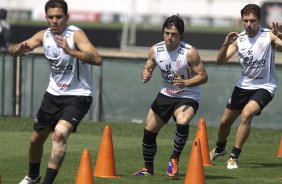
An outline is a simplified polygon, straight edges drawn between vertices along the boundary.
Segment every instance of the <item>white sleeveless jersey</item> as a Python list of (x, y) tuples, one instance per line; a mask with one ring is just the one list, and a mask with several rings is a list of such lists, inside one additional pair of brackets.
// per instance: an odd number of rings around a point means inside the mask
[[(92, 90), (93, 86), (92, 85), (90, 69), (91, 69), (91, 65), (88, 64), (81, 61), (76, 58), (66, 54), (62, 48), (58, 47), (54, 39), (54, 35), (51, 31), (49, 27), (44, 33), (43, 46), (46, 57), (49, 63), (50, 72), (49, 83), (47, 90), (50, 93), (54, 95), (69, 95), (88, 96), (92, 96)], [(75, 26), (68, 26), (65, 31), (60, 35), (67, 39), (67, 43), (71, 49), (76, 49), (73, 39), (74, 32), (81, 29)]]
[(275, 71), (275, 48), (272, 46), (270, 36), (270, 29), (262, 28), (256, 36), (252, 38), (249, 38), (245, 31), (239, 34), (237, 41), (238, 51), (240, 64), (241, 64), (243, 68), (242, 70), (242, 74), (241, 78), (237, 81), (237, 86), (244, 89), (260, 89), (260, 88), (268, 90), (270, 93), (274, 94), (276, 90), (277, 86), (277, 79)]
[(174, 79), (175, 75), (179, 75), (182, 79), (187, 79), (191, 78), (195, 75), (188, 63), (187, 56), (187, 52), (192, 46), (188, 44), (181, 41), (177, 49), (173, 51), (167, 51), (164, 41), (156, 44), (154, 47), (155, 60), (161, 72), (162, 82), (160, 93), (161, 93), (167, 96), (179, 98), (191, 98), (197, 101), (201, 100), (200, 99), (200, 93), (199, 86), (193, 87), (186, 87), (180, 88), (173, 85), (172, 80)]

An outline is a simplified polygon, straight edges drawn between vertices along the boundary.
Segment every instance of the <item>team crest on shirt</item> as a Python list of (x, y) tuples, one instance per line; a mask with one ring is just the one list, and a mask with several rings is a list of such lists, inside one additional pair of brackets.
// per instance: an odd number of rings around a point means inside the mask
[(60, 53), (60, 49), (57, 47), (53, 45), (50, 45), (46, 46), (46, 51), (45, 51), (48, 56), (49, 57), (53, 59), (58, 59)]
[(264, 52), (265, 50), (265, 48), (263, 42), (262, 43), (258, 43), (258, 48), (259, 52)]
[(164, 47), (157, 47), (157, 52), (161, 52), (164, 51)]
[(181, 65), (182, 60), (181, 59), (177, 59), (175, 65), (178, 69)]

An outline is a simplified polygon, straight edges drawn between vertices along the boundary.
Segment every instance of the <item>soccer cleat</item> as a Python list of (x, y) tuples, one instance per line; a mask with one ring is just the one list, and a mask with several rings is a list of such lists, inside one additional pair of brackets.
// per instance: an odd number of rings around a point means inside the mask
[(237, 159), (231, 158), (230, 157), (226, 163), (227, 165), (227, 169), (237, 169), (238, 167), (237, 163)]
[(135, 176), (149, 176), (154, 174), (148, 170), (148, 169), (144, 167), (145, 168), (143, 168), (139, 171), (132, 175)]
[(174, 159), (170, 159), (169, 164), (167, 171), (167, 175), (173, 178), (175, 178), (177, 176), (178, 172), (178, 160)]
[(36, 179), (32, 180), (29, 176), (25, 176), (24, 179), (18, 184), (38, 184), (41, 178), (40, 177), (39, 175)]
[(224, 150), (222, 152), (218, 153), (215, 152), (216, 148), (215, 148), (211, 151), (210, 152), (210, 159), (212, 162), (217, 158), (221, 156), (227, 155), (226, 154), (227, 152), (226, 149), (225, 147)]

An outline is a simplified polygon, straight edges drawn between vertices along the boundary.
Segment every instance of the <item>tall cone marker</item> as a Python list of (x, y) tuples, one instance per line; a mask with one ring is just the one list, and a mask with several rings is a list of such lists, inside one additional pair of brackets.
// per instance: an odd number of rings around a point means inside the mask
[(203, 163), (204, 166), (212, 166), (212, 163), (210, 159), (209, 151), (208, 136), (207, 137), (206, 123), (204, 118), (200, 118), (198, 125), (197, 133), (195, 139), (195, 140), (200, 139), (201, 144), (201, 148)]
[(204, 168), (203, 163), (201, 149), (201, 144), (199, 139), (198, 139), (193, 142), (188, 164), (187, 165), (187, 169), (184, 184), (205, 184)]
[(277, 157), (282, 157), (282, 135), (280, 138), (280, 142), (278, 150)]
[(85, 148), (82, 153), (82, 154), (78, 171), (76, 179), (76, 184), (93, 184), (94, 182), (93, 176), (92, 173), (92, 168), (91, 163), (90, 154), (89, 150)]
[(109, 125), (106, 125), (104, 129), (104, 130), (100, 146), (98, 156), (96, 162), (95, 168), (93, 174), (95, 177), (112, 178), (119, 178), (116, 175), (115, 163), (113, 145), (112, 138), (111, 129)]

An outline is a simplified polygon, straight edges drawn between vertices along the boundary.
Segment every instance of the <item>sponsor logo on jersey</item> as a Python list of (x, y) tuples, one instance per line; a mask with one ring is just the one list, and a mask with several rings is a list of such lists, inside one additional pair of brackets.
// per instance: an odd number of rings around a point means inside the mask
[(253, 60), (253, 57), (245, 57), (243, 63), (243, 64), (245, 67), (249, 67), (249, 69), (253, 69), (264, 68), (266, 67), (266, 61), (265, 59), (257, 60)]
[(164, 47), (157, 47), (157, 52), (161, 52), (164, 51)]
[(178, 51), (179, 54), (183, 55), (184, 53), (184, 51), (181, 47)]
[(246, 38), (244, 37), (239, 37), (239, 41), (242, 42), (246, 40)]
[(170, 94), (179, 94), (183, 92), (185, 90), (178, 90), (166, 89), (166, 92)]
[(264, 33), (261, 33), (260, 37), (266, 37), (266, 32), (262, 32)]

